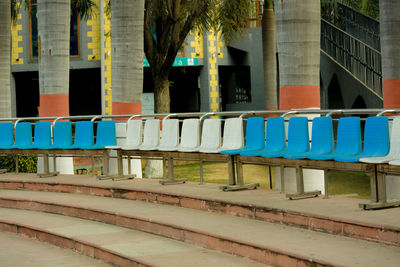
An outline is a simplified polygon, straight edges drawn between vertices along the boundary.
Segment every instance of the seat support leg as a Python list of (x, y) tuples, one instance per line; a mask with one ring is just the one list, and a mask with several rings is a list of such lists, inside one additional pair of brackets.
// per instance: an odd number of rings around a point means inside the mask
[(327, 199), (329, 198), (328, 189), (328, 170), (326, 169), (324, 169), (324, 197), (322, 198)]
[(232, 169), (233, 171), (231, 171), (230, 175), (234, 176), (234, 165), (233, 162), (236, 162), (236, 171), (237, 183), (236, 185), (220, 186), (221, 191), (235, 191), (249, 189), (256, 189), (259, 185), (259, 183), (255, 183), (247, 184), (244, 183), (243, 174), (243, 164), (240, 160), (239, 157), (232, 156), (229, 161), (228, 164), (228, 171)]
[(162, 185), (177, 184), (184, 183), (188, 180), (186, 179), (175, 179), (174, 176), (174, 168), (173, 159), (172, 157), (168, 157), (168, 179), (164, 179), (159, 181), (160, 184)]
[(360, 202), (359, 207), (365, 210), (369, 210), (385, 208), (397, 206), (400, 206), (400, 202), (399, 200), (395, 201), (388, 201), (387, 199), (386, 184), (386, 174), (382, 172), (378, 172), (376, 169), (376, 166), (374, 166), (374, 171), (370, 173), (371, 179), (371, 202), (369, 203), (361, 203)]
[(56, 176), (60, 173), (56, 171), (52, 172), (49, 171), (49, 159), (48, 154), (43, 154), (43, 164), (44, 172), (42, 173), (38, 173), (38, 176), (41, 178), (51, 177)]
[(292, 200), (305, 198), (316, 197), (321, 194), (321, 191), (315, 191), (305, 192), (304, 190), (304, 186), (303, 169), (301, 166), (297, 165), (296, 166), (296, 178), (297, 192), (293, 194), (286, 194), (286, 197)]

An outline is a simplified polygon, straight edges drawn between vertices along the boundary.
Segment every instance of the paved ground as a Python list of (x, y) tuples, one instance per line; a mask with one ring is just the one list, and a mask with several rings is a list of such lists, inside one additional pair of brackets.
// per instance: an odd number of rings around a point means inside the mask
[(353, 198), (337, 197), (332, 197), (328, 199), (323, 199), (322, 197), (298, 200), (287, 200), (284, 195), (276, 191), (265, 189), (250, 190), (231, 192), (222, 192), (216, 184), (208, 184), (200, 185), (196, 183), (188, 183), (184, 184), (163, 186), (158, 183), (158, 180), (148, 179), (138, 179), (122, 181), (98, 180), (95, 177), (83, 175), (62, 175), (50, 178), (39, 178), (34, 174), (15, 174), (9, 173), (0, 175), (0, 179), (55, 182), (96, 185), (99, 186), (111, 186), (149, 191), (168, 192), (183, 195), (205, 197), (203, 198), (223, 200), (281, 209), (308, 213), (325, 216), (376, 224), (379, 225), (388, 225), (400, 228), (400, 207), (378, 210), (366, 211), (359, 208), (358, 203), (368, 201)]
[[(346, 258), (351, 260), (353, 266), (376, 266), (380, 264), (374, 260), (380, 259), (387, 266), (396, 266), (399, 259), (399, 247), (387, 246), (370, 242), (335, 236), (280, 225), (209, 213), (205, 216), (201, 211), (193, 210), (189, 211), (190, 216), (185, 212), (181, 214), (182, 208), (143, 202), (133, 202), (129, 200), (98, 197), (93, 196), (44, 192), (5, 190), (0, 195), (7, 197), (35, 200), (53, 201), (62, 203), (116, 212), (122, 214), (129, 214), (149, 219), (153, 221), (164, 221), (170, 224), (178, 223), (187, 228), (195, 227), (202, 232), (212, 232), (221, 222), (225, 224), (220, 234), (234, 237), (238, 240), (255, 243), (262, 246), (272, 247), (306, 255), (311, 258), (315, 257), (325, 260), (346, 265)], [(34, 174), (16, 174), (8, 173), (0, 175), (0, 180), (22, 181), (90, 185), (122, 188), (201, 197), (202, 198), (234, 202), (314, 214), (340, 219), (351, 220), (379, 225), (388, 225), (400, 228), (400, 208), (394, 208), (372, 211), (365, 211), (358, 208), (358, 203), (363, 200), (343, 197), (332, 197), (330, 199), (316, 198), (290, 201), (277, 191), (262, 189), (232, 192), (221, 192), (216, 184), (203, 184), (191, 183), (163, 186), (159, 184), (158, 180), (144, 179), (138, 179), (123, 181), (98, 180), (92, 176), (82, 175), (76, 175), (72, 176), (64, 175), (48, 178), (39, 178)], [(108, 266), (103, 263), (81, 255), (70, 250), (65, 250), (43, 243), (0, 232), (0, 266)], [(19, 218), (19, 213), (27, 213), (27, 217), (20, 217), (21, 223), (29, 221), (35, 225), (46, 224), (41, 216), (34, 222), (32, 212), (24, 211), (12, 211), (8, 216), (15, 219)], [(0, 209), (3, 218), (7, 220), (7, 214), (6, 209)], [(245, 231), (236, 231), (242, 224), (246, 224)], [(336, 260), (338, 248), (341, 252), (341, 260)], [(326, 252), (331, 250), (335, 255)], [(105, 236), (101, 235), (101, 241)], [(67, 220), (77, 220), (71, 218)]]
[(0, 232), (0, 266), (5, 267), (52, 267), (56, 266), (65, 267), (101, 267), (112, 266), (103, 262), (80, 254), (68, 249), (64, 249), (42, 242), (26, 238), (10, 233)]
[[(28, 199), (32, 201), (47, 203), (56, 203), (62, 207), (69, 206), (98, 211), (104, 211), (110, 214), (114, 213), (123, 216), (140, 218), (141, 222), (148, 221), (165, 225), (172, 225), (178, 229), (185, 229), (214, 236), (228, 237), (244, 244), (253, 244), (258, 247), (265, 247), (280, 251), (285, 251), (292, 255), (297, 255), (341, 266), (397, 266), (400, 261), (400, 247), (390, 246), (367, 241), (332, 235), (274, 223), (270, 223), (233, 216), (218, 214), (168, 205), (114, 198), (101, 197), (86, 195), (49, 192), (40, 192), (20, 190), (0, 190), (0, 198)], [(125, 253), (129, 256), (136, 257), (146, 262), (152, 261), (156, 258), (161, 261), (151, 263), (174, 266), (178, 254), (190, 255), (189, 258), (197, 259), (202, 258), (201, 265), (207, 266), (205, 259), (212, 259), (212, 262), (227, 263), (230, 267), (235, 260), (239, 266), (251, 265), (250, 261), (244, 264), (225, 255), (222, 260), (216, 253), (203, 249), (189, 248), (185, 244), (159, 237), (155, 240), (147, 234), (110, 225), (63, 216), (29, 211), (0, 208), (1, 219), (27, 224), (54, 232), (61, 235), (71, 236), (101, 245), (103, 247), (114, 250), (120, 254)], [(209, 266), (222, 266), (216, 263)], [(204, 258), (200, 255), (209, 255)]]

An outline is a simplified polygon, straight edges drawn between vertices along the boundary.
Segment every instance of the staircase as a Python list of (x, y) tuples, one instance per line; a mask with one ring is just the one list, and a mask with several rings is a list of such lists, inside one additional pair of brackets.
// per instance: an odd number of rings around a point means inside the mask
[[(355, 81), (363, 86), (380, 102), (383, 100), (382, 95), (382, 72), (380, 46), (379, 25), (378, 21), (352, 9), (336, 0), (325, 0), (321, 2), (321, 53), (326, 55), (341, 68), (347, 71)], [(328, 67), (321, 64), (321, 70)], [(342, 81), (341, 84), (346, 84), (346, 81)]]
[(88, 176), (62, 176), (43, 180), (27, 174), (5, 174), (0, 177), (0, 229), (76, 251), (87, 256), (120, 266), (142, 265), (147, 266), (254, 266), (265, 264), (279, 266), (397, 266), (400, 261), (400, 213), (397, 208), (377, 211), (362, 211), (357, 206), (358, 200), (345, 198), (311, 199), (296, 201), (286, 200), (283, 194), (269, 190), (256, 190), (237, 192), (220, 192), (217, 185), (210, 184), (200, 185), (193, 183), (182, 185), (161, 186), (154, 180), (142, 179), (114, 182), (100, 181)]

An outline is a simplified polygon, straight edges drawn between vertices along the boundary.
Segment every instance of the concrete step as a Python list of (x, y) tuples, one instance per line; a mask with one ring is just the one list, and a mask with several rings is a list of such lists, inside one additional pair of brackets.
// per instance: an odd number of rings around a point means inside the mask
[[(168, 205), (114, 198), (109, 198), (79, 194), (75, 194), (48, 192), (39, 192), (23, 190), (0, 190), (0, 206), (6, 208), (37, 210), (104, 222), (159, 235), (173, 239), (215, 250), (249, 258), (262, 263), (283, 266), (315, 265), (356, 266), (397, 266), (400, 261), (400, 247), (386, 245), (318, 232), (245, 218)], [(0, 221), (4, 222), (8, 218), (2, 215)], [(45, 223), (47, 219), (41, 218), (39, 222)]]
[(51, 245), (50, 244), (22, 237), (15, 234), (0, 231), (0, 252), (1, 266), (34, 267), (32, 266), (49, 267), (110, 267), (113, 266), (100, 260), (85, 256), (69, 249), (62, 248)]
[[(131, 266), (135, 265), (146, 266), (257, 266), (263, 266), (251, 260), (228, 254), (206, 249), (200, 247), (159, 236), (117, 226), (88, 220), (54, 214), (34, 211), (0, 208), (1, 220), (0, 226), (1, 230), (15, 233), (62, 247), (75, 250), (85, 255), (119, 266)], [(38, 248), (34, 248), (40, 256), (42, 252)]]
[(320, 232), (383, 243), (400, 247), (400, 209), (386, 209), (371, 211), (364, 211), (358, 208), (359, 200), (353, 198), (335, 197), (328, 199), (316, 198), (293, 201), (286, 200), (285, 195), (275, 191), (262, 189), (236, 192), (221, 192), (216, 184), (208, 184), (200, 185), (188, 182), (183, 185), (177, 185), (163, 186), (159, 185), (158, 180), (148, 179), (139, 179), (132, 181), (101, 181), (89, 176), (60, 176), (42, 179), (30, 174), (3, 174), (0, 179), (0, 188), (41, 191), (74, 193), (135, 200), (172, 205), (222, 214), (226, 214), (282, 224)]

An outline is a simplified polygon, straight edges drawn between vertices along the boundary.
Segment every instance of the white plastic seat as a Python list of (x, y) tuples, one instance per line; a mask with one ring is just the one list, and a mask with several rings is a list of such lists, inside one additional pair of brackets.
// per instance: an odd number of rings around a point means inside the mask
[(214, 119), (208, 119), (204, 120), (202, 129), (201, 142), (199, 149), (200, 152), (207, 153), (219, 153), (221, 149), (221, 120), (216, 118), (212, 118)]
[(182, 130), (180, 143), (177, 150), (183, 152), (195, 152), (199, 150), (200, 138), (200, 123), (199, 119), (185, 119), (183, 122), (182, 126)]
[(244, 144), (243, 127), (243, 119), (241, 118), (230, 118), (225, 120), (224, 126), (223, 137), (223, 144), (221, 148), (221, 150), (228, 150), (239, 149), (243, 148)]
[(149, 119), (145, 121), (144, 129), (143, 142), (138, 148), (140, 149), (138, 150), (155, 150), (158, 148), (160, 136), (160, 121), (157, 119)]
[(361, 158), (360, 160), (361, 162), (370, 163), (388, 163), (388, 161), (390, 165), (400, 165), (400, 137), (399, 139), (400, 133), (400, 116), (398, 116), (393, 118), (390, 141), (390, 149), (389, 154), (383, 157), (379, 157)]
[(179, 120), (177, 119), (165, 119), (167, 120), (163, 120), (162, 126), (161, 139), (160, 143), (158, 147), (158, 150), (163, 151), (176, 151), (179, 143)]
[(142, 142), (143, 126), (142, 120), (129, 120), (127, 124), (127, 130), (125, 143), (122, 147), (123, 150), (134, 150), (138, 149)]

